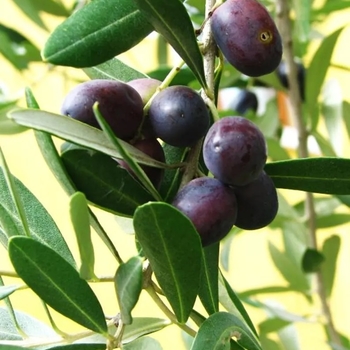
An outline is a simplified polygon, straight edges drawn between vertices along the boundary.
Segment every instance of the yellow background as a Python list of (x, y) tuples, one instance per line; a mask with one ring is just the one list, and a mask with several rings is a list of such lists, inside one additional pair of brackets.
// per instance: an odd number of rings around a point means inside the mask
[[(68, 198), (50, 172), (41, 156), (32, 132), (28, 131), (16, 136), (0, 136), (0, 144), (12, 172), (16, 176), (31, 190), (49, 211), (62, 231), (78, 262), (77, 246), (69, 218), (68, 205)], [(276, 231), (264, 230), (243, 233), (234, 238), (231, 251), (230, 269), (227, 276), (233, 288), (238, 292), (253, 288), (275, 285), (287, 285), (274, 266), (269, 255), (267, 245), (269, 241), (280, 245), (280, 234)], [(7, 61), (0, 59), (0, 79), (9, 87), (11, 95), (15, 95), (26, 86), (31, 86), (42, 109), (54, 112), (59, 112), (61, 102), (69, 89), (74, 85), (73, 78), (86, 79), (85, 75), (73, 69), (63, 69), (59, 67), (49, 72), (39, 65), (32, 64), (30, 72), (17, 73)], [(331, 307), (337, 329), (350, 337), (350, 304), (347, 299), (350, 294), (350, 281), (348, 270), (350, 263), (349, 225), (343, 225), (330, 230), (322, 230), (318, 233), (319, 243), (334, 233), (341, 236), (342, 242), (334, 290), (331, 301)], [(20, 13), (10, 0), (2, 0), (0, 7), (0, 21), (21, 31), (36, 40), (35, 44), (41, 49), (49, 33), (37, 28)], [(123, 247), (120, 253), (125, 260), (135, 253), (133, 237), (124, 233), (111, 215), (94, 209), (103, 224), (118, 247)], [(304, 298), (293, 293), (260, 296), (260, 300), (276, 300), (290, 311), (306, 316), (320, 313), (320, 304), (308, 305)], [(326, 350), (324, 331), (318, 323), (296, 323), (303, 349)], [(137, 49), (126, 55), (121, 55), (124, 61), (141, 70), (147, 71), (154, 67), (154, 42), (147, 38)], [(29, 290), (16, 292), (11, 298), (14, 307), (48, 322), (40, 301)], [(96, 250), (96, 275), (101, 276), (112, 276), (117, 268), (115, 261), (96, 235), (93, 236)], [(114, 315), (119, 311), (112, 283), (102, 283), (93, 285), (107, 315)], [(185, 348), (179, 341), (179, 330), (174, 325), (152, 336), (160, 340), (165, 350)], [(143, 292), (133, 316), (144, 316), (163, 317), (156, 304)], [(337, 64), (348, 66), (350, 61), (348, 46), (349, 33), (347, 29), (341, 36), (333, 60)], [(330, 76), (338, 79), (342, 87), (345, 99), (350, 100), (349, 73), (343, 70), (331, 69)], [(348, 22), (349, 11), (330, 17), (326, 22), (326, 26), (322, 28), (323, 32), (330, 32)], [(53, 312), (58, 325), (65, 331), (70, 332), (81, 329), (76, 324)], [(5, 249), (0, 245), (0, 270), (12, 270)], [(255, 325), (264, 320), (266, 316), (263, 312), (247, 306), (248, 311)], [(287, 198), (298, 199), (302, 198), (300, 193), (289, 191), (283, 191)], [(46, 16), (46, 22), (51, 29), (59, 23), (56, 18)], [(18, 283), (17, 279), (5, 278), (7, 284)], [(68, 84), (62, 76), (62, 72), (72, 78)]]

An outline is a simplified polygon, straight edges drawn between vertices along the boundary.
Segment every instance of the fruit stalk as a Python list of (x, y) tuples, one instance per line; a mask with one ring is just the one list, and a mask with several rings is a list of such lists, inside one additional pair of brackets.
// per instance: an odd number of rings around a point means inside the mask
[[(287, 69), (287, 77), (289, 85), (289, 96), (291, 105), (292, 117), (298, 131), (299, 144), (298, 145), (298, 153), (300, 158), (307, 158), (309, 154), (307, 145), (308, 131), (302, 111), (302, 102), (297, 76), (297, 66), (294, 60), (293, 44), (289, 5), (287, 0), (277, 0), (276, 3), (277, 24), (282, 37), (284, 53)], [(326, 318), (328, 335), (331, 341), (335, 344), (342, 346), (341, 341), (338, 333), (335, 328), (332, 315), (327, 298), (322, 274), (319, 270), (316, 274), (316, 284), (317, 292), (321, 302), (323, 314)], [(305, 213), (308, 220), (308, 224), (310, 244), (313, 249), (317, 249), (318, 245), (316, 231), (316, 217), (313, 194), (308, 192), (306, 194)]]

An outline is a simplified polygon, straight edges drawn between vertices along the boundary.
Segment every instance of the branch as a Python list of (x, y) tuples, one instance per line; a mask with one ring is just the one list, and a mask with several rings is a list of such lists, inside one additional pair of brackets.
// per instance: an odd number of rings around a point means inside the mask
[[(297, 129), (299, 142), (298, 147), (299, 157), (306, 158), (309, 156), (308, 147), (307, 148), (308, 133), (302, 112), (302, 104), (297, 76), (297, 66), (294, 59), (293, 43), (288, 0), (276, 0), (277, 23), (283, 42), (284, 55), (287, 71), (287, 76), (289, 87), (289, 95), (292, 113), (292, 118)], [(339, 335), (336, 330), (333, 321), (332, 316), (325, 291), (325, 288), (321, 272), (317, 272), (317, 292), (321, 301), (323, 313), (326, 318), (329, 337), (333, 343), (341, 346), (341, 341)], [(313, 194), (308, 192), (306, 195), (306, 215), (308, 220), (308, 224), (310, 244), (313, 249), (317, 249), (318, 246), (316, 232), (317, 227), (316, 222), (316, 216), (313, 197)]]

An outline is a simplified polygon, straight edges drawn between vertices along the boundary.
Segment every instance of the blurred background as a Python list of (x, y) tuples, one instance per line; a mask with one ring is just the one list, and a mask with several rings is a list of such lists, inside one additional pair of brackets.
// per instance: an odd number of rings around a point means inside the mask
[[(41, 108), (54, 113), (59, 113), (63, 98), (72, 87), (88, 78), (84, 72), (78, 69), (50, 65), (40, 62), (40, 52), (50, 34), (71, 12), (74, 6), (82, 6), (84, 2), (32, 0), (2, 0), (0, 7), (0, 145), (12, 173), (22, 181), (44, 205), (55, 220), (77, 259), (79, 259), (76, 242), (69, 217), (69, 199), (49, 170), (41, 154), (31, 130), (20, 132), (7, 129), (5, 115), (8, 110), (17, 106), (24, 107), (23, 91), (26, 86), (31, 88)], [(280, 293), (253, 293), (253, 290), (274, 286), (287, 286), (288, 282), (279, 269), (269, 250), (269, 241), (283, 252), (286, 248), (282, 236), (276, 226), (256, 231), (231, 233), (223, 253), (223, 270), (235, 291), (246, 295), (248, 301), (245, 305), (254, 325), (259, 326), (269, 317), (269, 313), (281, 315), (281, 319), (289, 319), (288, 327), (277, 329), (286, 333), (275, 334), (273, 327), (268, 331), (271, 338), (285, 337), (284, 345), (290, 343), (288, 350), (307, 349), (328, 350), (320, 301), (313, 289), (314, 303), (308, 302), (304, 295), (291, 291)], [(330, 218), (332, 213), (339, 213), (350, 216), (348, 207), (340, 203), (331, 208), (328, 196), (318, 196), (326, 200), (320, 202), (325, 208), (319, 212), (330, 220), (318, 230), (319, 245), (335, 234), (341, 238), (341, 244), (337, 260), (333, 291), (329, 302), (336, 329), (346, 337), (350, 338), (350, 280), (348, 271), (350, 264), (350, 252), (349, 223)], [(314, 14), (325, 5), (332, 3), (337, 10), (319, 15), (312, 24), (311, 37), (307, 39), (307, 45), (301, 58), (306, 70), (324, 37), (348, 24), (350, 16), (350, 1), (320, 1), (306, 1), (315, 9)], [(333, 104), (341, 104), (345, 101), (350, 103), (350, 52), (347, 47), (350, 37), (349, 28), (345, 28), (341, 34), (335, 48), (324, 87)], [(167, 45), (156, 34), (152, 34), (130, 51), (119, 56), (122, 61), (145, 73), (156, 72), (160, 66), (168, 67), (177, 62), (177, 57)], [(310, 140), (310, 149), (313, 155), (323, 155), (325, 146), (333, 148), (339, 156), (350, 157), (347, 129), (348, 115), (342, 114), (339, 122), (335, 113), (333, 121), (321, 121), (319, 131), (328, 139), (323, 149), (316, 140)], [(297, 134), (289, 115), (288, 98), (283, 99), (284, 109), (277, 102), (276, 89), (256, 89), (262, 114), (270, 98), (275, 102), (279, 119), (283, 126), (280, 143), (292, 158), (296, 155)], [(93, 208), (117, 246), (122, 247), (121, 254), (125, 260), (136, 253), (133, 236), (125, 232), (127, 224), (120, 223), (110, 214)], [(48, 323), (47, 317), (40, 301), (31, 291), (23, 290), (10, 297), (14, 307)], [(98, 237), (94, 234), (93, 239), (96, 250), (96, 275), (101, 276), (113, 276), (117, 267), (116, 263)], [(93, 285), (107, 315), (115, 315), (119, 309), (112, 283), (101, 283)], [(171, 325), (153, 336), (161, 342), (164, 349), (187, 349), (178, 328)], [(165, 317), (144, 292), (134, 314), (140, 316)], [(303, 205), (304, 193), (284, 190), (280, 192), (290, 205)], [(70, 333), (81, 328), (53, 311), (56, 322), (64, 330)], [(235, 93), (230, 88), (237, 86), (234, 80), (222, 93), (220, 98), (221, 108), (226, 109)], [(13, 271), (6, 250), (0, 245), (0, 272)], [(267, 307), (258, 307), (248, 300), (249, 296), (265, 305)], [(5, 276), (5, 284), (19, 283), (17, 279)], [(334, 126), (333, 134), (329, 133), (329, 124)], [(274, 1), (267, 1), (269, 7)], [(4, 306), (4, 302), (0, 300), (0, 306)], [(61, 140), (56, 140), (58, 147)], [(342, 3), (348, 3), (348, 8)]]

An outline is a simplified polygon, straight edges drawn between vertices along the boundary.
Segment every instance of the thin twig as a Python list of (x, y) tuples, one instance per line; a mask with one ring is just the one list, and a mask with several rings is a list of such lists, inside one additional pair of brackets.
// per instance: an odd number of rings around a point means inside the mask
[[(306, 158), (309, 156), (308, 147), (307, 148), (308, 133), (302, 111), (302, 105), (297, 76), (297, 66), (294, 59), (292, 32), (290, 17), (290, 10), (287, 0), (276, 0), (278, 26), (283, 42), (284, 54), (287, 70), (287, 76), (289, 87), (289, 95), (291, 107), (292, 117), (298, 131), (299, 144), (298, 149), (299, 157)], [(329, 337), (334, 344), (341, 345), (340, 337), (335, 328), (331, 312), (325, 291), (325, 287), (321, 272), (317, 272), (316, 276), (317, 292), (321, 302), (323, 313), (326, 318)], [(305, 213), (308, 220), (308, 226), (310, 245), (313, 249), (317, 249), (318, 245), (316, 233), (317, 228), (316, 221), (316, 216), (313, 197), (312, 193), (306, 193), (306, 200)]]

